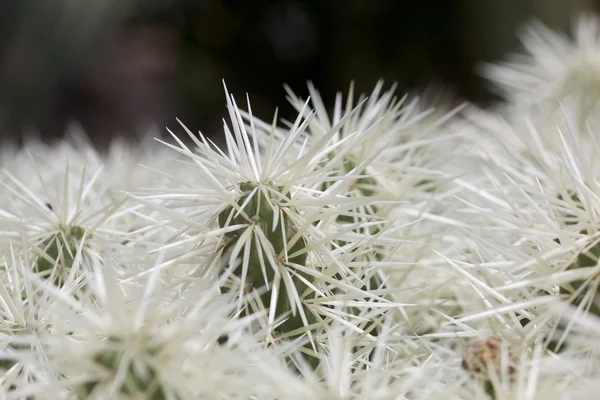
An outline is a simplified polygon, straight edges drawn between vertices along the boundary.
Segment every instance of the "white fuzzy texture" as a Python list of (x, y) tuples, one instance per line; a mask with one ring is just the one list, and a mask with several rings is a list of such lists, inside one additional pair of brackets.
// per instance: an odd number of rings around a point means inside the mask
[[(253, 116), (249, 102), (243, 111), (226, 92), (230, 120), (224, 123), (225, 147), (221, 148), (183, 126), (186, 137), (175, 134), (134, 147), (116, 141), (107, 154), (98, 154), (80, 135), (51, 146), (31, 141), (23, 150), (3, 148), (0, 183), (0, 398), (89, 399), (487, 399), (595, 398), (600, 384), (600, 143), (600, 37), (596, 18), (579, 19), (573, 40), (533, 24), (523, 35), (527, 55), (487, 68), (487, 75), (507, 98), (496, 111), (462, 106), (453, 110), (424, 108), (421, 99), (395, 98), (395, 88), (385, 91), (380, 82), (369, 96), (338, 95), (331, 104), (310, 84), (308, 101), (288, 90), (289, 101), (299, 114), (295, 121), (262, 121)], [(267, 198), (273, 220), (246, 214), (245, 204)], [(277, 330), (290, 318), (299, 318), (300, 328), (282, 333)], [(264, 279), (249, 281), (249, 272), (258, 261)], [(288, 301), (290, 309), (280, 310), (282, 300)]]

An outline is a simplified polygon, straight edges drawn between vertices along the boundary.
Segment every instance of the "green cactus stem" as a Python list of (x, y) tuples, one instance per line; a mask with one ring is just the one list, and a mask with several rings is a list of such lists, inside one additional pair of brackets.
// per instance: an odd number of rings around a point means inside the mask
[[(239, 185), (242, 195), (236, 203), (244, 212), (239, 212), (233, 207), (228, 207), (218, 215), (219, 226), (223, 227), (241, 224), (257, 225), (262, 231), (273, 248), (276, 261), (280, 267), (293, 268), (294, 263), (305, 267), (307, 258), (306, 243), (305, 239), (301, 237), (291, 245), (288, 244), (296, 234), (296, 228), (285, 212), (281, 213), (277, 227), (273, 226), (275, 212), (279, 213), (280, 209), (285, 206), (280, 204), (290, 198), (290, 193), (283, 193), (283, 187), (271, 186), (272, 192), (265, 186), (261, 187), (251, 182), (244, 182)], [(244, 281), (251, 287), (258, 288), (268, 284), (270, 289), (259, 297), (266, 308), (271, 307), (272, 285), (275, 278), (275, 271), (268, 262), (265, 252), (261, 245), (252, 236), (250, 248), (247, 274)], [(286, 321), (277, 327), (278, 334), (282, 335), (304, 327), (300, 314), (296, 312), (289, 315)], [(286, 286), (282, 284), (277, 298), (276, 311), (276, 318), (292, 311)], [(309, 282), (313, 281), (311, 276), (296, 270), (292, 276), (292, 281), (298, 294), (302, 295), (308, 287), (297, 275)], [(243, 231), (248, 228), (244, 227), (225, 235), (226, 246), (223, 254), (235, 246)], [(234, 272), (241, 280), (242, 274), (241, 266)], [(310, 312), (304, 311), (310, 323), (313, 318)], [(240, 260), (230, 260), (230, 262), (237, 262)], [(277, 194), (271, 197), (271, 193)], [(280, 197), (277, 193), (282, 193)]]
[(85, 233), (85, 229), (79, 226), (63, 227), (61, 231), (53, 235), (44, 241), (40, 247), (52, 261), (40, 255), (37, 260), (35, 268), (37, 272), (46, 277), (50, 277), (56, 261), (58, 259), (57, 266), (58, 269), (54, 275), (53, 284), (57, 286), (62, 286), (66, 279), (72, 266), (81, 241)]
[[(571, 295), (580, 292), (572, 299), (572, 304), (575, 306), (579, 306), (583, 302), (586, 295), (586, 289), (580, 290), (583, 285), (588, 285), (592, 289), (595, 285), (587, 279), (579, 279), (560, 286), (560, 294)], [(579, 253), (576, 260), (572, 264), (568, 266), (567, 270), (571, 270), (579, 268), (591, 267), (596, 266), (600, 257), (600, 242), (597, 242), (587, 251)], [(597, 286), (589, 308), (589, 312), (600, 317), (600, 293)], [(592, 278), (597, 280), (600, 276)], [(586, 234), (585, 230), (581, 233)]]
[[(14, 367), (18, 362), (7, 355), (12, 352), (25, 351), (32, 351), (31, 346), (25, 344), (17, 343), (8, 343), (0, 352), (0, 371), (4, 373)], [(8, 388), (8, 392), (13, 391), (19, 389), (15, 384), (11, 384)], [(32, 396), (27, 396), (24, 400), (32, 400), (35, 398)], [(17, 373), (21, 376), (25, 373), (22, 370)]]
[[(596, 242), (588, 250), (580, 252), (574, 262), (567, 267), (567, 270), (596, 266), (600, 257), (600, 242)], [(592, 287), (595, 286), (586, 279), (580, 279), (561, 285), (559, 291), (560, 295), (573, 295), (577, 292), (579, 292), (572, 300), (573, 306), (580, 306), (586, 296), (586, 289), (580, 290), (583, 285), (587, 284)], [(600, 317), (600, 293), (597, 287), (592, 301), (589, 307), (589, 312)], [(579, 197), (575, 192), (569, 191), (569, 195), (572, 201), (576, 204), (578, 208), (583, 208)], [(577, 219), (575, 215), (569, 214), (565, 214), (566, 220), (565, 224), (568, 226), (577, 224)], [(582, 235), (589, 235), (587, 229), (582, 229), (579, 233)], [(563, 200), (563, 196), (559, 195), (559, 200)], [(555, 239), (556, 243), (560, 243), (560, 239)], [(593, 278), (597, 279), (598, 277)]]
[[(142, 369), (134, 367), (133, 362), (128, 366), (127, 375), (120, 390), (121, 394), (128, 398), (142, 398), (150, 400), (161, 400), (168, 399), (155, 370), (149, 365), (145, 365)], [(105, 369), (112, 374), (119, 368), (123, 354), (123, 350), (108, 350), (99, 352), (94, 358), (94, 362), (101, 368)], [(81, 400), (86, 399), (98, 385), (103, 384), (100, 379), (85, 383), (79, 390), (79, 397)], [(154, 356), (159, 350), (155, 348), (146, 350), (148, 358)], [(118, 338), (109, 338), (109, 341), (116, 343), (120, 341)]]

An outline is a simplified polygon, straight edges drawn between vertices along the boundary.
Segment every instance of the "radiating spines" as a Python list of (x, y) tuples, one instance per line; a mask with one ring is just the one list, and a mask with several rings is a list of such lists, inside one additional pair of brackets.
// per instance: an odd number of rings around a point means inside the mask
[(597, 16), (583, 15), (573, 21), (572, 38), (554, 31), (537, 21), (529, 24), (521, 33), (521, 38), (524, 48), (524, 54), (513, 57), (511, 61), (484, 66), (483, 70), (484, 76), (493, 82), (502, 95), (510, 101), (509, 106), (522, 110), (526, 109), (530, 112), (540, 112), (550, 119), (554, 112), (560, 112), (561, 105), (572, 107), (577, 114), (577, 124), (583, 128), (587, 122), (597, 125), (596, 113), (600, 104), (597, 100), (600, 89), (600, 37)]
[[(70, 294), (31, 274), (34, 289), (52, 300), (52, 307), (46, 309), (46, 318), (52, 326), (62, 327), (69, 334), (53, 334), (52, 329), (39, 337), (41, 348), (29, 347), (14, 355), (13, 359), (25, 368), (40, 370), (48, 375), (46, 386), (23, 380), (9, 391), (14, 396), (43, 396), (46, 387), (53, 387), (58, 398), (69, 393), (79, 399), (104, 398), (133, 399), (142, 395), (152, 399), (208, 397), (223, 395), (234, 397), (251, 393), (263, 398), (301, 398), (305, 390), (253, 336), (250, 328), (253, 318), (234, 318), (236, 305), (231, 294), (220, 294), (214, 283), (198, 280), (186, 290), (181, 288), (181, 281), (162, 279), (159, 269), (134, 281), (126, 282), (117, 277), (118, 270), (111, 264), (94, 264), (93, 272), (86, 275), (86, 292)], [(32, 343), (33, 337), (28, 335), (23, 338), (25, 344)]]

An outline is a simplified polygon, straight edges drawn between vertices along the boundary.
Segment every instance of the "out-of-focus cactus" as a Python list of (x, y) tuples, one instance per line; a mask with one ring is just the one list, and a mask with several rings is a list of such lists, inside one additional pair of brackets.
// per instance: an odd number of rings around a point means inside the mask
[[(168, 398), (153, 367), (142, 359), (130, 360), (126, 375), (120, 388), (119, 393), (127, 398), (137, 398), (141, 395), (144, 399), (153, 400), (163, 400)], [(94, 359), (98, 367), (106, 371), (109, 376), (115, 374), (121, 365), (125, 350), (121, 349), (110, 350), (106, 349), (98, 353)], [(97, 386), (103, 382), (95, 380), (84, 384), (78, 388), (78, 399), (87, 399)], [(159, 350), (155, 349), (149, 349), (147, 357), (151, 357)], [(109, 338), (109, 341), (119, 344), (119, 338)]]

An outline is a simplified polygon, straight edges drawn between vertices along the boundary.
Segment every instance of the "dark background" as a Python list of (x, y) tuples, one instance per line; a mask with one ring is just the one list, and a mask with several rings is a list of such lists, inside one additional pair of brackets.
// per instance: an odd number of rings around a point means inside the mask
[(358, 92), (368, 92), (381, 77), (389, 85), (397, 81), (399, 94), (443, 91), (454, 101), (470, 100), (484, 106), (494, 99), (486, 84), (476, 73), (479, 62), (498, 60), (518, 49), (517, 30), (534, 17), (554, 28), (568, 32), (572, 17), (580, 12), (597, 9), (597, 0), (432, 0), (424, 1), (378, 0), (282, 0), (278, 1), (208, 0), (83, 1), (79, 0), (0, 0), (0, 130), (3, 139), (17, 140), (34, 135), (48, 141), (63, 135), (71, 121), (78, 122), (101, 149), (116, 135), (136, 138), (153, 126), (163, 131), (165, 126), (176, 127), (176, 116), (191, 129), (212, 136), (220, 134), (225, 103), (222, 79), (243, 105), (249, 93), (254, 114), (270, 121), (277, 105), (282, 117), (293, 117), (293, 110), (285, 101), (284, 82), (304, 98), (307, 94), (306, 82), (311, 79), (326, 101), (332, 102), (336, 91), (346, 91), (352, 79)]

